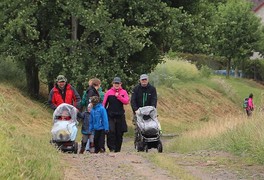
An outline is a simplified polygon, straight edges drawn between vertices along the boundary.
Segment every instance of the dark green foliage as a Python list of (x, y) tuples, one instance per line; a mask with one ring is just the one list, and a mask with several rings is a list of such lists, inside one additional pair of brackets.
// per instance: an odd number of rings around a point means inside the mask
[[(230, 27), (225, 25), (225, 17), (231, 18), (237, 14), (244, 14), (235, 12), (231, 16), (221, 3), (226, 1), (204, 0), (182, 1), (158, 0), (98, 0), (94, 1), (72, 0), (56, 1), (44, 0), (40, 1), (20, 0), (13, 1), (9, 0), (3, 0), (0, 4), (0, 22), (3, 26), (0, 30), (0, 49), (5, 57), (10, 56), (16, 61), (22, 63), (25, 69), (28, 90), (31, 95), (37, 97), (39, 89), (39, 77), (49, 83), (49, 88), (53, 87), (54, 80), (58, 74), (64, 74), (80, 93), (85, 89), (88, 79), (95, 77), (101, 79), (104, 89), (109, 87), (114, 76), (120, 76), (125, 88), (129, 88), (135, 84), (142, 73), (150, 73), (161, 61), (163, 55), (170, 50), (174, 51), (187, 52), (193, 54), (217, 54), (226, 57), (227, 50), (222, 48), (223, 34), (230, 31), (224, 28)], [(231, 50), (245, 57), (253, 47), (261, 51), (261, 43), (255, 43), (258, 36), (259, 31), (252, 31), (251, 27), (258, 28), (258, 22), (250, 16), (243, 17), (238, 15), (234, 20), (244, 17), (243, 22), (237, 28), (240, 38), (242, 33), (252, 32), (256, 39), (241, 38), (240, 47)], [(240, 26), (247, 27), (241, 33)], [(217, 14), (219, 3), (221, 8)], [(216, 13), (219, 18), (216, 22)], [(247, 26), (250, 21), (252, 26)]]
[[(70, 81), (78, 86), (77, 89), (81, 89), (86, 78), (97, 77), (101, 79), (105, 88), (111, 82), (113, 77), (117, 75), (123, 79), (125, 86), (129, 87), (136, 82), (140, 73), (149, 73), (161, 60), (161, 56), (165, 47), (169, 50), (169, 44), (164, 40), (170, 32), (166, 30), (169, 28), (170, 14), (170, 10), (165, 3), (155, 0), (145, 1), (141, 0), (131, 1), (126, 0), (112, 1), (75, 1), (71, 0), (61, 1), (50, 1), (48, 0), (32, 2), (28, 0), (24, 1), (14, 1), (6, 0), (0, 4), (0, 9), (2, 10), (0, 23), (4, 25), (0, 31), (1, 39), (1, 49), (8, 55), (13, 56), (16, 61), (21, 61), (24, 65), (26, 69), (28, 88), (32, 95), (38, 95), (39, 71), (41, 79), (46, 79), (51, 89), (55, 77), (59, 74), (65, 74)], [(77, 32), (76, 39), (73, 32)], [(78, 26), (73, 26), (76, 21)]]
[(24, 68), (22, 67), (21, 69), (21, 64), (18, 63), (13, 61), (11, 57), (4, 59), (6, 58), (1, 57), (0, 66), (0, 81), (3, 82), (8, 82), (15, 86), (16, 87), (23, 89), (26, 87), (25, 76)]
[[(228, 78), (232, 62), (239, 60), (248, 58), (252, 56), (252, 52), (259, 47), (259, 42), (264, 40), (262, 39), (263, 33), (261, 23), (259, 18), (254, 15), (251, 9), (251, 4), (247, 1), (232, 0), (225, 4), (219, 6), (218, 12), (215, 17), (214, 33), (214, 37), (213, 45), (215, 54), (221, 56), (226, 57), (227, 63), (227, 76)], [(239, 61), (234, 64), (241, 64)]]
[(259, 81), (264, 81), (264, 64), (263, 59), (257, 59), (255, 60), (246, 60), (242, 63), (244, 63), (243, 76), (247, 78), (253, 79)]

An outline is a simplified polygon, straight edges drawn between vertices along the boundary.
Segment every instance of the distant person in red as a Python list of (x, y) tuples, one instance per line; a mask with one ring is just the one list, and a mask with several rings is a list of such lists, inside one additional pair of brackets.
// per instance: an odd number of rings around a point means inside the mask
[(58, 75), (57, 79), (56, 77), (56, 82), (54, 86), (50, 92), (49, 96), (48, 103), (53, 110), (55, 110), (60, 104), (65, 103), (72, 105), (79, 109), (80, 104), (80, 100), (81, 100), (80, 96), (74, 87), (67, 83), (67, 79), (62, 75)]
[(250, 117), (252, 115), (252, 111), (254, 110), (253, 95), (252, 92), (249, 96), (248, 101), (248, 105), (246, 109), (247, 116)]

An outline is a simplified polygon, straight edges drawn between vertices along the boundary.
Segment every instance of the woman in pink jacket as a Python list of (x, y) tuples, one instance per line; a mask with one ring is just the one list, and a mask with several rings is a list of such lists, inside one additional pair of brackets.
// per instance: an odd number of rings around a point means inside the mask
[(122, 85), (121, 79), (119, 77), (115, 77), (113, 81), (113, 85), (105, 94), (103, 102), (103, 106), (106, 108), (108, 116), (109, 124), (109, 132), (107, 135), (107, 145), (111, 153), (112, 152), (120, 152), (123, 140), (123, 133), (128, 131), (127, 130), (127, 126), (125, 116), (124, 104), (125, 105), (129, 104), (129, 97), (127, 91), (123, 89), (121, 85)]
[(252, 115), (252, 111), (254, 110), (253, 95), (252, 92), (249, 96), (248, 101), (248, 105), (246, 109), (246, 112), (248, 117)]

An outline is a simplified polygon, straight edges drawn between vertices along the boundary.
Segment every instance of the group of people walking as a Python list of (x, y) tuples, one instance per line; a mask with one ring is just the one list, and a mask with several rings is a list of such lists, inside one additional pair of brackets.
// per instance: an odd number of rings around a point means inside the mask
[[(124, 105), (131, 103), (132, 110), (135, 115), (140, 107), (149, 106), (157, 107), (157, 95), (156, 88), (149, 83), (149, 78), (147, 74), (142, 74), (139, 79), (139, 84), (132, 89), (131, 100), (126, 90), (122, 88), (122, 82), (120, 77), (114, 77), (111, 88), (104, 93), (100, 91), (101, 81), (97, 78), (89, 79), (89, 86), (86, 91), (86, 103), (84, 112), (78, 114), (78, 117), (83, 120), (82, 127), (82, 139), (80, 153), (84, 153), (87, 143), (91, 150), (94, 146), (94, 152), (97, 153), (106, 151), (105, 146), (105, 136), (107, 140), (107, 146), (110, 152), (120, 152), (121, 150), (123, 139), (123, 135), (127, 130), (127, 126)], [(50, 92), (48, 102), (51, 108), (54, 110), (62, 103), (67, 103), (72, 105), (81, 111), (81, 98), (75, 88), (68, 83), (64, 75), (59, 75), (53, 88)], [(133, 122), (135, 119), (134, 115)]]

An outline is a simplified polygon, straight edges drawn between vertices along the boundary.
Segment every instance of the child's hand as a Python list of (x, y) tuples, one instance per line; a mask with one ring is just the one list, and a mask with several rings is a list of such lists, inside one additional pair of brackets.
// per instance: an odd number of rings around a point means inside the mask
[(105, 130), (105, 134), (108, 134), (109, 132), (109, 130)]

